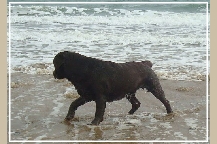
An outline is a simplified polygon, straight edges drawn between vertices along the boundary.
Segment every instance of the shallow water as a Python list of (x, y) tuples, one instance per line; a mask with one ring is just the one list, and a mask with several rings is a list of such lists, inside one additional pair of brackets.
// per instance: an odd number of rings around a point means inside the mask
[(161, 140), (206, 140), (206, 101), (205, 82), (196, 82), (174, 81), (162, 80), (161, 83), (167, 98), (170, 102), (174, 112), (174, 115), (166, 115), (165, 107), (152, 95), (143, 90), (138, 90), (136, 94), (137, 97), (141, 103), (141, 107), (132, 115), (127, 114), (131, 108), (131, 104), (125, 99), (107, 104), (103, 122), (98, 126), (87, 125), (93, 120), (95, 111), (95, 103), (93, 102), (88, 103), (78, 108), (74, 119), (70, 123), (66, 123), (63, 121), (67, 113), (70, 103), (78, 97), (78, 95), (71, 84), (65, 80), (55, 80), (51, 75), (36, 75), (18, 73), (12, 74), (11, 105), (11, 133), (11, 140), (74, 140)]

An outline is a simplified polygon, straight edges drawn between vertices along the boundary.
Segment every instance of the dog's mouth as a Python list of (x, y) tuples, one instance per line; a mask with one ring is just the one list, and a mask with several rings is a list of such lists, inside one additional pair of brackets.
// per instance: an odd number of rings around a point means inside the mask
[(56, 80), (57, 79), (61, 79), (65, 78), (63, 74), (59, 74), (55, 69), (53, 72), (53, 75)]
[(57, 78), (57, 76), (55, 71), (53, 71), (53, 75), (56, 80)]

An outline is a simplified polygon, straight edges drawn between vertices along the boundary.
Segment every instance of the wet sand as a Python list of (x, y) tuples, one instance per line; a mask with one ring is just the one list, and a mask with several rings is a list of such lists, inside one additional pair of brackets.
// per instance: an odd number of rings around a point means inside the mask
[(161, 84), (165, 92), (167, 98), (170, 102), (174, 112), (174, 115), (166, 115), (166, 111), (162, 103), (151, 94), (143, 90), (138, 90), (136, 96), (141, 103), (141, 107), (132, 115), (128, 115), (128, 112), (131, 108), (131, 104), (125, 99), (107, 104), (103, 122), (98, 126), (87, 125), (93, 120), (95, 111), (95, 102), (89, 102), (77, 109), (74, 120), (69, 125), (63, 122), (69, 107), (72, 101), (79, 97), (74, 88), (67, 80), (55, 80), (52, 75), (35, 75), (19, 73), (12, 73), (11, 78), (11, 140), (84, 140), (151, 140), (167, 141), (165, 140), (178, 141), (201, 141), (206, 140), (206, 81), (187, 81), (161, 80)]

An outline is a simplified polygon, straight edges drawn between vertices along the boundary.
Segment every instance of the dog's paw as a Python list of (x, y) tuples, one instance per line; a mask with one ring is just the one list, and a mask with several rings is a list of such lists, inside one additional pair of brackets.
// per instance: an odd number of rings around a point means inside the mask
[(130, 110), (128, 113), (129, 115), (133, 115), (135, 111), (134, 110)]
[(67, 124), (65, 125), (70, 125), (72, 121), (75, 122), (79, 122), (79, 118), (74, 117), (76, 118), (68, 118), (66, 117), (62, 123)]
[(65, 119), (66, 121), (70, 121), (74, 118), (75, 112), (68, 112), (68, 113)]
[(98, 120), (93, 120), (91, 123), (91, 125), (97, 125), (95, 126), (99, 125), (100, 121)]
[(102, 123), (103, 119), (97, 119), (95, 118), (91, 123), (90, 125), (99, 125), (100, 123), (101, 121)]
[(69, 121), (69, 122), (75, 117), (73, 116), (68, 116), (63, 120), (65, 121)]

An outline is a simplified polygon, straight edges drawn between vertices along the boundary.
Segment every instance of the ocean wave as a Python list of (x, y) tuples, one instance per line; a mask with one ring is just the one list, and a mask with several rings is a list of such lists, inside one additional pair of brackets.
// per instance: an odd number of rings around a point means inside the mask
[[(181, 13), (167, 12), (163, 12), (148, 10), (135, 10), (119, 9), (97, 8), (92, 8), (92, 9), (72, 7), (44, 6), (21, 7), (19, 8), (12, 9), (11, 18), (11, 23), (36, 23), (51, 24), (55, 23), (66, 24), (96, 24), (103, 23), (109, 25), (120, 25), (125, 24), (132, 25), (145, 24), (143, 25), (149, 24), (153, 24), (157, 25), (164, 24), (165, 26), (174, 25), (191, 25), (195, 26), (197, 25), (201, 25), (201, 21), (205, 21), (206, 13), (186, 13), (188, 12)], [(75, 17), (77, 21), (74, 20)], [(120, 20), (121, 17), (121, 22)]]
[[(192, 68), (180, 67), (173, 70), (174, 71), (169, 71), (164, 69), (160, 70), (158, 69), (157, 71), (154, 67), (153, 69), (156, 73), (159, 78), (160, 79), (173, 80), (177, 80), (194, 81), (206, 81), (206, 77), (207, 77), (205, 73), (199, 71), (199, 69), (195, 68), (196, 69)], [(20, 72), (28, 74), (45, 75), (52, 75), (53, 73), (54, 68), (52, 64), (46, 63), (35, 63), (37, 64), (32, 64), (28, 66), (20, 66), (12, 68), (12, 73)]]
[[(11, 8), (15, 9), (11, 12), (15, 13), (17, 12), (20, 14), (27, 14), (25, 15), (32, 14), (39, 14), (39, 15), (44, 13), (45, 15), (49, 14), (56, 15), (62, 14), (69, 15), (67, 14), (79, 15), (83, 14), (94, 15), (120, 15), (139, 11), (143, 13), (147, 10), (151, 10), (165, 12), (165, 11), (170, 12), (183, 13), (181, 12), (196, 13), (201, 13), (206, 12), (206, 4), (176, 4), (157, 4), (149, 3), (143, 4), (139, 3), (135, 4), (136, 3), (126, 4), (102, 4), (104, 3), (98, 4), (74, 4), (66, 3), (62, 2), (64, 3), (52, 4), (44, 3), (20, 4), (12, 4)], [(29, 12), (25, 13), (25, 9), (29, 9)], [(139, 14), (141, 13), (137, 13), (135, 14)]]
[[(197, 79), (204, 76), (206, 72), (206, 59), (209, 58), (209, 49), (207, 57), (207, 48), (206, 29), (206, 13), (202, 13), (165, 11), (158, 11), (140, 7), (130, 6), (126, 7), (122, 6), (113, 7), (103, 6), (102, 5), (97, 7), (92, 5), (88, 7), (81, 6), (60, 6), (36, 5), (32, 6), (11, 6), (12, 11), (8, 21), (10, 20), (10, 31), (7, 36), (10, 36), (11, 64), (12, 71), (20, 71), (35, 74), (52, 74), (52, 65), (50, 64), (55, 54), (63, 50), (74, 51), (92, 57), (99, 58), (105, 60), (111, 60), (115, 62), (138, 61), (146, 59), (150, 60), (156, 63), (153, 68), (158, 72), (160, 76), (169, 79)], [(39, 63), (48, 63), (48, 67), (41, 68), (33, 65)], [(183, 72), (178, 68), (187, 69), (187, 73)], [(192, 68), (188, 68), (189, 64)], [(193, 67), (193, 73), (191, 71)]]

